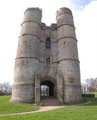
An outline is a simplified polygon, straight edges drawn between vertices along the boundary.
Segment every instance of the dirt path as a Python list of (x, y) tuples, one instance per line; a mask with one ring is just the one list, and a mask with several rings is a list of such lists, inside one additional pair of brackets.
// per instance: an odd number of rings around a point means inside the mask
[(35, 111), (26, 112), (16, 113), (5, 114), (1, 114), (0, 116), (12, 116), (19, 115), (30, 114), (38, 112), (42, 112), (56, 109), (63, 108), (65, 106), (40, 106), (40, 109), (39, 109)]

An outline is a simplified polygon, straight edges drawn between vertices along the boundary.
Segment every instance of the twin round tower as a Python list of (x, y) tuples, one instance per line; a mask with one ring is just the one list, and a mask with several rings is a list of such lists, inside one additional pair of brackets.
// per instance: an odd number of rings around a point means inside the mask
[(46, 86), (49, 90), (47, 96), (50, 97), (54, 97), (60, 102), (58, 103), (64, 104), (79, 103), (81, 100), (81, 90), (80, 75), (80, 71), (78, 55), (77, 42), (75, 31), (75, 27), (74, 25), (72, 13), (70, 9), (63, 7), (58, 10), (56, 14), (56, 24), (51, 24), (51, 26), (46, 26), (44, 22), (43, 24), (41, 21), (42, 15), (42, 11), (38, 8), (29, 8), (25, 11), (24, 16), (23, 22), (21, 25), (21, 31), (18, 44), (17, 53), (15, 61), (14, 74), (14, 83), (12, 89), (12, 95), (11, 102), (16, 103), (35, 103), (40, 104), (42, 99), (43, 94), (42, 93), (42, 86)]

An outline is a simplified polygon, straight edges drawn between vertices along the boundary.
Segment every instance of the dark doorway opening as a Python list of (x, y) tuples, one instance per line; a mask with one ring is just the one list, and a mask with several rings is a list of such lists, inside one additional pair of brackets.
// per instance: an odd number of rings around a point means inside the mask
[(54, 96), (54, 84), (50, 81), (48, 80), (41, 83), (41, 97), (46, 96)]

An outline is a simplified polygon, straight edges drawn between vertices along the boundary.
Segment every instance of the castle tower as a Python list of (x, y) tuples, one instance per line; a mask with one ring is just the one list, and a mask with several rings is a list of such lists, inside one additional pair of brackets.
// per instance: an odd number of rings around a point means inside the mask
[[(77, 39), (76, 39), (76, 35), (75, 35), (75, 27), (74, 27), (74, 23), (73, 23), (73, 16), (72, 16), (72, 13), (70, 9), (67, 8), (61, 8), (59, 11), (57, 11), (56, 20), (57, 20), (57, 40), (58, 40), (58, 51), (59, 51), (59, 54), (58, 54), (58, 61), (59, 61), (59, 65), (58, 65), (58, 72), (59, 72), (59, 74), (61, 74), (61, 78), (60, 77), (57, 79), (58, 83), (60, 83), (60, 79), (62, 83), (61, 83), (61, 86), (58, 86), (58, 97), (61, 103), (62, 101), (66, 103), (76, 103), (76, 102), (80, 102), (81, 99), (80, 68), (79, 69), (78, 50), (77, 50)], [(62, 93), (62, 89), (63, 89), (63, 93)], [(62, 88), (61, 90), (60, 87)], [(64, 97), (61, 96), (63, 95)], [(62, 93), (62, 95), (60, 93)], [(60, 85), (60, 84), (57, 84)]]
[(12, 88), (12, 96), (11, 101), (15, 103), (33, 103), (34, 101), (34, 97), (35, 91), (34, 87), (35, 87), (34, 83), (35, 79), (35, 74), (38, 74), (39, 66), (39, 55), (40, 47), (39, 49), (40, 39), (40, 26), (41, 22), (42, 12), (39, 8), (29, 8), (25, 11), (24, 16), (24, 20), (22, 24), (21, 23), (22, 28), (21, 29), (21, 33), (19, 39), (17, 53), (15, 61), (14, 76), (14, 84)]
[[(28, 8), (25, 12), (24, 16), (24, 20), (21, 26), (22, 26), (18, 44), (17, 55), (16, 54), (14, 73), (14, 83), (12, 89), (12, 95), (11, 102), (18, 103), (35, 103), (39, 104), (44, 97), (46, 96), (51, 97), (55, 97), (58, 101), (58, 102), (62, 104), (67, 103), (77, 103), (81, 101), (81, 92), (80, 75), (80, 71), (78, 55), (77, 42), (74, 25), (72, 13), (70, 9), (66, 8), (60, 8), (56, 15), (56, 19), (57, 23), (50, 26), (46, 26), (45, 23), (41, 22), (42, 15), (42, 11), (38, 8)], [(43, 86), (45, 90), (45, 91), (42, 90)]]

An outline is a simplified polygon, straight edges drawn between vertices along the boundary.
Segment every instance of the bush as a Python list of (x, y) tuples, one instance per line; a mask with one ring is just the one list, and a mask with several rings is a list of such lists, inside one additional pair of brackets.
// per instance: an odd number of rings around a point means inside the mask
[(4, 91), (3, 93), (0, 89), (0, 96), (4, 95)]
[(83, 94), (80, 96), (90, 98), (95, 98), (95, 94)]

